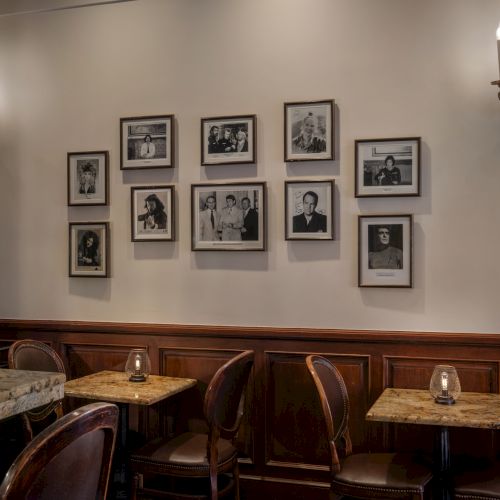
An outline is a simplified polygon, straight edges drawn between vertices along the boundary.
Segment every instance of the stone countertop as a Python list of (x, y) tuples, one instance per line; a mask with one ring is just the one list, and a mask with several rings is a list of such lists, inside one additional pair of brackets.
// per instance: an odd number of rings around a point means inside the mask
[(0, 420), (35, 408), (63, 398), (64, 396), (64, 383), (66, 379), (65, 375), (60, 373), (6, 369), (0, 369)]
[(196, 385), (197, 381), (192, 379), (150, 375), (145, 382), (129, 382), (126, 372), (108, 371), (102, 371), (87, 376), (69, 381), (65, 385), (65, 395), (67, 396), (111, 402), (145, 405), (150, 405), (174, 395)]
[(462, 392), (454, 405), (436, 404), (428, 390), (422, 390), (387, 388), (368, 411), (366, 415), (366, 420), (375, 421), (459, 427), (500, 429), (500, 394), (482, 393)]

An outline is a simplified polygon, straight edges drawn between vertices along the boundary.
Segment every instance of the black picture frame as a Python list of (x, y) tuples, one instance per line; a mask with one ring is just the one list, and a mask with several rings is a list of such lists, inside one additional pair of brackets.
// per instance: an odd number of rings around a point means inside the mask
[(292, 102), (284, 103), (284, 162), (330, 161), (335, 159), (335, 102), (332, 98), (327, 100)]
[(230, 183), (192, 184), (191, 189), (191, 237), (193, 251), (265, 251), (267, 239), (266, 186), (266, 182), (234, 182)]
[(147, 241), (175, 241), (175, 186), (171, 185), (158, 185), (154, 186), (131, 186), (131, 240), (134, 242)]
[(421, 137), (402, 137), (400, 138), (365, 139), (355, 140), (355, 197), (359, 198), (366, 197), (388, 197), (421, 196)]
[(413, 214), (385, 214), (383, 215), (358, 215), (358, 287), (413, 288)]
[(106, 278), (110, 276), (110, 231), (108, 222), (69, 222), (69, 277)]
[(86, 152), (67, 152), (67, 202), (68, 206), (105, 206), (109, 204), (109, 151), (88, 151)]
[(334, 240), (334, 192), (335, 182), (332, 178), (327, 180), (299, 180), (285, 181), (285, 240), (303, 240), (326, 241)]
[(205, 118), (201, 118), (201, 165), (205, 166), (227, 164), (225, 165), (246, 164), (256, 164), (257, 140), (257, 125), (256, 114), (246, 115), (224, 116)]
[(173, 114), (166, 115), (160, 115), (136, 117), (126, 117), (120, 119), (120, 169), (125, 170), (149, 169), (158, 168), (174, 168), (175, 118)]

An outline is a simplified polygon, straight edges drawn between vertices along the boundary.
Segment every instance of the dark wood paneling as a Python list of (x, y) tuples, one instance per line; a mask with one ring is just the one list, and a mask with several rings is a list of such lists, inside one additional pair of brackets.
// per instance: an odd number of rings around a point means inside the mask
[(461, 383), (461, 387), (463, 391), (472, 392), (498, 392), (499, 366), (499, 361), (475, 360), (454, 359), (450, 357), (446, 359), (438, 358), (394, 357), (384, 357), (386, 378), (385, 386), (389, 387), (423, 389), (428, 389), (431, 376), (435, 365), (442, 364), (450, 364), (456, 367)]
[[(309, 353), (299, 353), (267, 352), (266, 401), (266, 445), (267, 453), (266, 462), (272, 466), (286, 467), (288, 462), (291, 468), (296, 464), (325, 465), (328, 460), (328, 448), (326, 440), (326, 431), (319, 401), (311, 378), (305, 364), (305, 358)], [(369, 384), (367, 356), (347, 356), (322, 354), (336, 364), (346, 381), (351, 404), (351, 434), (354, 448), (362, 448), (365, 441), (364, 415), (368, 409), (368, 396)]]
[[(172, 431), (173, 422), (178, 421), (188, 425), (200, 425), (203, 394), (212, 375), (232, 355), (247, 349), (255, 350), (255, 363), (248, 389), (245, 420), (240, 433), (239, 444), (244, 456), (241, 467), (244, 498), (294, 499), (325, 498), (328, 475), (328, 457), (321, 414), (315, 391), (304, 363), (305, 355), (322, 353), (338, 366), (346, 382), (351, 402), (351, 433), (355, 450), (417, 449), (427, 452), (431, 451), (434, 432), (432, 427), (391, 425), (365, 421), (365, 412), (386, 386), (427, 388), (435, 364), (454, 364), (458, 370), (464, 391), (499, 392), (500, 334), (436, 333), (212, 326), (130, 324), (83, 322), (0, 320), (0, 346), (20, 338), (34, 338), (51, 344), (64, 357), (73, 378), (104, 369), (122, 370), (131, 347), (148, 347), (154, 373), (191, 377), (199, 379), (198, 387), (160, 405), (137, 424), (137, 429), (153, 436)], [(497, 452), (497, 436), (492, 431), (451, 429), (451, 445), (453, 456), (470, 451), (490, 456)]]
[(61, 342), (61, 346), (71, 378), (76, 378), (80, 377), (103, 370), (107, 370), (124, 371), (128, 355), (132, 348), (141, 347), (148, 347), (145, 345), (119, 345), (113, 344), (109, 345), (99, 344), (73, 344)]

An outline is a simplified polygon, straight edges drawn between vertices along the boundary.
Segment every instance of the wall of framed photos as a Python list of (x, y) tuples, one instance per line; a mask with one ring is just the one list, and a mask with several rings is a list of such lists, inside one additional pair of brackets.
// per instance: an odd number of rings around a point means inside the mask
[[(404, 2), (389, 0), (257, 0), (253, 2), (176, 0), (139, 0), (131, 2), (0, 18), (0, 182), (1, 244), (0, 317), (7, 318), (257, 326), (284, 326), (354, 329), (491, 332), (500, 331), (500, 313), (498, 309), (500, 232), (496, 227), (500, 206), (497, 187), (500, 183), (500, 110), (494, 89), (488, 84), (499, 75), (494, 34), (500, 14), (500, 0), (484, 0), (480, 9), (468, 0)], [(204, 244), (191, 238), (193, 193), (204, 203), (209, 195), (203, 185), (214, 184), (214, 196), (224, 199), (233, 183), (252, 193), (252, 204), (265, 199), (265, 209), (258, 203), (268, 237), (258, 236), (257, 251), (198, 251)], [(383, 225), (401, 226), (402, 256), (393, 251), (392, 258), (412, 259), (412, 274), (398, 277), (400, 289), (373, 287), (370, 259), (360, 281), (358, 274), (358, 245), (371, 252), (367, 234), (358, 236), (358, 216), (378, 216), (373, 232), (384, 233)], [(296, 103), (333, 101), (334, 142), (321, 161), (303, 161), (285, 142), (285, 131), (298, 113)], [(109, 242), (106, 278), (94, 280), (68, 271), (72, 225), (77, 240), (79, 223), (96, 223)], [(124, 123), (132, 117), (161, 117), (175, 140), (162, 144), (173, 164), (134, 169), (134, 160), (122, 162), (124, 129), (140, 155), (142, 122)], [(333, 202), (331, 225), (323, 238), (303, 239), (294, 230), (293, 200), (304, 195), (303, 182), (318, 183)], [(228, 124), (228, 116), (255, 136), (255, 146), (239, 156), (254, 163), (220, 162), (200, 138), (201, 119), (210, 127)], [(132, 204), (139, 206), (163, 185), (164, 199), (175, 219), (167, 235), (152, 238), (133, 225)], [(93, 152), (97, 162), (107, 162), (107, 185), (100, 185), (98, 203), (90, 203), (68, 190), (68, 178), (78, 172), (79, 153)], [(378, 191), (371, 184), (395, 149), (408, 158), (395, 158), (405, 186)], [(418, 182), (407, 174), (412, 155), (404, 150), (419, 144)]]

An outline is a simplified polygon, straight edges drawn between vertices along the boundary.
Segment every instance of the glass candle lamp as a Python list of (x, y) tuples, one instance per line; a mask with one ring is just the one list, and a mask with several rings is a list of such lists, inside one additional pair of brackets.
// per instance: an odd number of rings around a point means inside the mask
[(129, 353), (125, 368), (125, 371), (129, 377), (129, 381), (136, 382), (145, 382), (150, 373), (151, 369), (150, 360), (146, 349), (132, 349)]
[(436, 365), (433, 372), (430, 383), (430, 392), (436, 403), (445, 404), (454, 404), (461, 392), (460, 382), (455, 367), (448, 365)]

